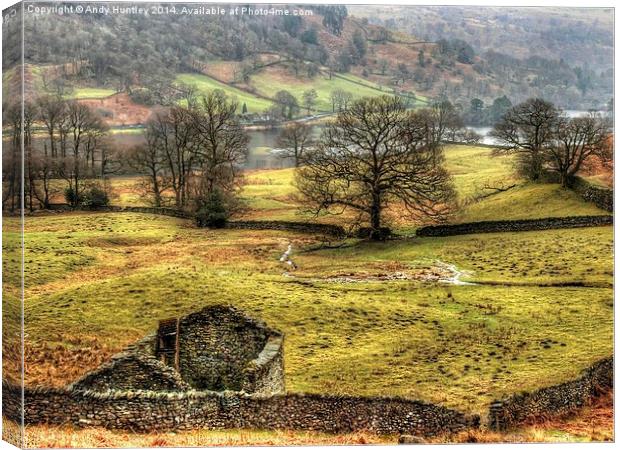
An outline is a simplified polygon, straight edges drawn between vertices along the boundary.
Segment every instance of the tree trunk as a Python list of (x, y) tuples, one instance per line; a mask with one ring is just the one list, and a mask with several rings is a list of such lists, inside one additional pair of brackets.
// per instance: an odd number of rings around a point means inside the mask
[(370, 218), (371, 232), (370, 237), (374, 240), (381, 240), (381, 234), (380, 230), (381, 226), (381, 214), (380, 193), (373, 193), (372, 203), (370, 211)]

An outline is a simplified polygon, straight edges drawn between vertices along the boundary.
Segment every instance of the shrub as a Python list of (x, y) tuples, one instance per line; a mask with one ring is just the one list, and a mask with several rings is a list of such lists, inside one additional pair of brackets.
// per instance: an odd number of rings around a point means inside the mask
[(219, 190), (213, 190), (207, 197), (203, 205), (198, 210), (196, 214), (197, 225), (200, 227), (223, 228), (230, 217), (228, 206), (223, 196)]
[(73, 206), (75, 206), (79, 204), (79, 200), (80, 200), (78, 195), (73, 188), (74, 187), (69, 187), (64, 190), (64, 197), (67, 203)]
[(82, 194), (79, 199), (80, 204), (85, 207), (95, 208), (96, 207), (107, 206), (109, 203), (109, 198), (107, 194), (104, 190), (97, 186), (91, 187)]

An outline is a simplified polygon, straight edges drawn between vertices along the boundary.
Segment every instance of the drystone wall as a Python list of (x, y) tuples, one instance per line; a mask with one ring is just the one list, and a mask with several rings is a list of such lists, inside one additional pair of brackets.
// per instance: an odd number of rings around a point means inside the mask
[(338, 237), (343, 237), (347, 234), (344, 228), (338, 225), (287, 221), (257, 221), (248, 220), (246, 221), (228, 221), (225, 228), (235, 229), (272, 230), (294, 231), (306, 233), (312, 233), (332, 235)]
[(496, 430), (504, 430), (531, 421), (545, 419), (555, 415), (560, 415), (568, 413), (587, 404), (592, 399), (604, 392), (613, 388), (613, 356), (599, 361), (584, 371), (577, 379), (540, 389), (533, 392), (518, 394), (511, 397), (493, 402), (489, 410), (489, 428)]
[[(263, 323), (251, 319), (233, 308), (221, 306), (213, 306), (181, 318), (179, 325), (179, 371), (183, 379), (196, 389), (217, 390), (241, 390), (244, 384), (249, 388), (249, 384), (245, 382), (249, 374), (246, 369), (263, 351), (270, 336), (281, 337), (280, 334), (267, 328)], [(274, 358), (264, 361), (266, 365), (277, 364)], [(282, 392), (277, 383), (271, 393)], [(263, 372), (252, 372), (252, 379)]]
[(246, 392), (258, 393), (262, 394), (281, 393), (285, 392), (284, 374), (283, 337), (274, 335), (269, 337), (262, 351), (257, 358), (249, 362), (244, 369), (244, 378), (241, 385), (241, 389)]
[[(343, 237), (347, 234), (344, 228), (338, 225), (289, 221), (241, 220), (227, 221), (225, 227), (229, 229), (272, 230), (292, 231), (306, 233), (311, 233), (331, 235), (338, 237)], [(79, 210), (101, 212), (127, 212), (151, 214), (168, 216), (187, 219), (195, 219), (195, 215), (189, 212), (172, 208), (156, 207), (116, 206), (113, 205), (90, 208), (82, 207), (73, 208), (67, 204), (52, 204), (49, 209), (59, 211), (66, 211)]]
[(592, 184), (580, 177), (573, 177), (570, 183), (570, 187), (586, 201), (593, 203), (600, 208), (609, 212), (613, 212), (613, 189), (597, 186)]
[(601, 216), (581, 216), (515, 220), (491, 221), (485, 221), (456, 224), (427, 226), (420, 228), (416, 231), (416, 235), (422, 237), (447, 236), (455, 235), (485, 233), (530, 231), (556, 229), (589, 227), (613, 225), (613, 216), (603, 215)]
[[(72, 424), (78, 426), (99, 426), (112, 429), (124, 429), (140, 432), (173, 430), (241, 428), (311, 430), (326, 432), (347, 432), (364, 431), (382, 434), (408, 433), (423, 436), (430, 436), (448, 432), (454, 432), (479, 425), (479, 417), (466, 415), (440, 406), (396, 398), (376, 398), (305, 395), (298, 394), (267, 396), (228, 392), (195, 391), (172, 393), (137, 391), (118, 391), (100, 392), (60, 389), (26, 388), (24, 393), (25, 401), (24, 417), (27, 424)], [(3, 387), (4, 413), (9, 419), (20, 420), (20, 388), (4, 383)]]
[(178, 372), (164, 364), (152, 356), (139, 353), (127, 352), (115, 356), (109, 361), (73, 384), (72, 389), (80, 390), (107, 391), (112, 388), (119, 390), (142, 390), (165, 391), (186, 391), (190, 389), (190, 385), (183, 380)]

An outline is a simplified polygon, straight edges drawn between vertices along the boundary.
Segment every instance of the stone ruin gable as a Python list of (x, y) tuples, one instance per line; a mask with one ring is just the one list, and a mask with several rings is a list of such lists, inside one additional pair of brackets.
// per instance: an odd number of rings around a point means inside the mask
[(255, 321), (236, 309), (228, 306), (210, 306), (198, 312), (187, 315), (179, 320), (178, 329), (178, 369), (183, 379), (195, 389), (219, 391), (227, 390), (238, 391), (243, 389), (251, 393), (256, 389), (265, 392), (275, 393), (284, 391), (282, 360), (282, 336), (279, 332), (269, 329), (261, 322)]
[(241, 389), (246, 392), (251, 392), (261, 394), (285, 393), (284, 373), (283, 336), (270, 336), (263, 350), (256, 359), (249, 362), (244, 371), (244, 378)]
[(186, 391), (192, 388), (181, 378), (179, 373), (162, 363), (153, 356), (136, 352), (124, 352), (111, 357), (113, 358), (68, 387), (72, 390), (107, 391), (111, 389), (122, 390), (179, 391)]

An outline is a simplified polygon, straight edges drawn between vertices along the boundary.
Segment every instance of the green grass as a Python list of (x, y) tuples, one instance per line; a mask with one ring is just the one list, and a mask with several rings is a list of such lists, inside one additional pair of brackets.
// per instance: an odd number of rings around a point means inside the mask
[(113, 89), (101, 88), (79, 87), (75, 87), (71, 92), (65, 95), (65, 98), (70, 99), (97, 99), (104, 98), (108, 97), (117, 93), (117, 91)]
[[(591, 203), (587, 203), (571, 190), (563, 189), (558, 185), (528, 183), (515, 177), (511, 157), (493, 157), (490, 148), (456, 145), (447, 147), (445, 152), (446, 166), (452, 175), (457, 192), (460, 208), (451, 219), (455, 222), (497, 220), (609, 214)], [(245, 217), (265, 220), (318, 220), (301, 211), (296, 196), (296, 189), (293, 184), (295, 169), (280, 169), (254, 170), (247, 172), (241, 196), (248, 208)], [(118, 194), (120, 204), (135, 205), (141, 204), (144, 200), (133, 186), (136, 180), (129, 177), (113, 178), (113, 184)], [(395, 212), (391, 213), (394, 228), (400, 233), (412, 233), (419, 224), (403, 217), (395, 207)], [(343, 218), (336, 216), (323, 216), (318, 221), (338, 222)], [(507, 188), (516, 185), (504, 192), (495, 193), (484, 186)], [(270, 150), (263, 146), (258, 152), (265, 153)], [(480, 198), (491, 193), (488, 197)]]
[[(126, 345), (154, 329), (160, 319), (182, 315), (208, 304), (234, 304), (285, 333), (286, 379), (289, 391), (365, 395), (397, 395), (439, 403), (467, 411), (482, 412), (494, 398), (570, 379), (595, 360), (613, 352), (613, 227), (606, 227), (413, 239), (378, 243), (347, 241), (338, 249), (318, 250), (315, 236), (277, 231), (212, 230), (196, 229), (190, 221), (138, 214), (65, 213), (26, 217), (26, 286), (27, 382), (60, 385), (78, 378)], [(482, 220), (604, 213), (558, 185), (529, 184), (514, 179), (511, 158), (494, 158), (488, 148), (456, 146), (446, 148), (446, 161), (464, 206), (456, 220)], [(294, 169), (247, 171), (242, 196), (249, 208), (245, 218), (298, 220), (310, 218), (299, 214), (293, 182)], [(140, 204), (142, 200), (131, 177), (119, 177), (112, 180), (119, 204)], [(15, 217), (5, 220), (5, 265), (19, 260)], [(472, 285), (450, 285), (423, 280), (442, 271), (445, 264), (454, 265)], [(284, 276), (278, 258), (289, 243), (294, 245), (294, 260), (299, 266), (293, 277)], [(7, 273), (5, 287), (9, 317), (14, 317), (18, 277)], [(470, 201), (486, 192), (482, 187), (514, 184), (518, 186), (475, 202)], [(410, 280), (385, 280), (395, 274), (406, 274)]]
[[(359, 83), (363, 84), (368, 87), (390, 94), (394, 93), (394, 89), (391, 87), (382, 85), (371, 81), (361, 77), (359, 77), (350, 73), (343, 74), (338, 74), (339, 77), (344, 79), (349, 80), (356, 84)], [(418, 103), (428, 103), (428, 98), (419, 94), (415, 94), (418, 101)]]
[(144, 134), (145, 129), (140, 127), (136, 127), (138, 128), (114, 128), (110, 129), (110, 133), (113, 134), (126, 134), (135, 135)]
[(272, 102), (251, 94), (229, 85), (225, 84), (205, 75), (195, 74), (179, 74), (176, 78), (177, 82), (196, 86), (199, 93), (206, 94), (217, 89), (221, 90), (231, 97), (235, 97), (239, 103), (239, 110), (245, 102), (249, 112), (258, 113), (262, 112), (271, 106)]
[(460, 222), (506, 219), (523, 219), (587, 215), (604, 215), (609, 213), (599, 208), (592, 203), (585, 202), (573, 191), (554, 184), (529, 184), (525, 183), (510, 190), (490, 197), (468, 206), (459, 218)]
[[(347, 248), (299, 253), (300, 248), (316, 245), (311, 237), (287, 232), (194, 229), (188, 221), (130, 213), (105, 214), (73, 213), (27, 218), (26, 330), (30, 347), (27, 380), (68, 381), (96, 364), (81, 349), (91, 347), (110, 354), (155, 328), (158, 320), (187, 313), (208, 304), (234, 304), (285, 333), (286, 378), (289, 391), (322, 392), (361, 395), (398, 395), (430, 401), (472, 411), (482, 411), (493, 398), (570, 378), (593, 361), (612, 352), (613, 306), (611, 245), (613, 241), (612, 228), (602, 228), (421, 239), (380, 244), (359, 243)], [(416, 281), (397, 281), (345, 283), (331, 282), (329, 277), (343, 273), (363, 275), (424, 270), (438, 260), (474, 271), (470, 280), (532, 284), (527, 286), (482, 285), (452, 286)], [(284, 277), (277, 257), (292, 241), (300, 269), (294, 278)], [(568, 280), (588, 281), (601, 287), (575, 288), (543, 285)]]
[[(483, 147), (455, 145), (447, 147), (445, 153), (447, 170), (452, 174), (461, 207), (453, 219), (458, 222), (511, 219), (522, 219), (584, 215), (599, 215), (608, 213), (591, 203), (584, 202), (576, 193), (554, 184), (538, 184), (528, 183), (515, 177), (511, 157), (493, 157), (491, 149)], [(295, 199), (294, 169), (273, 169), (253, 171), (248, 174), (242, 195), (246, 200), (254, 218), (289, 220), (304, 218), (299, 212)], [(396, 227), (400, 232), (410, 232), (417, 226), (414, 222), (408, 224), (405, 218), (395, 217)], [(473, 201), (492, 192), (484, 187), (508, 187), (514, 184), (516, 186), (504, 192), (497, 193), (477, 201)], [(338, 218), (323, 218), (322, 220), (338, 220)]]
[[(372, 97), (389, 94), (391, 93), (387, 90), (383, 92), (373, 88), (359, 85), (343, 79), (334, 77), (331, 80), (327, 77), (323, 75), (318, 75), (311, 79), (295, 79), (291, 77), (287, 77), (283, 79), (276, 79), (268, 72), (263, 71), (253, 75), (252, 74), (250, 84), (261, 94), (273, 98), (278, 91), (282, 90), (286, 90), (296, 97), (301, 105), (303, 100), (302, 95), (304, 91), (311, 89), (315, 89), (318, 95), (315, 108), (322, 111), (328, 112), (332, 112), (332, 104), (330, 96), (333, 90), (341, 89), (352, 94), (354, 99), (365, 97)], [(349, 78), (368, 84), (366, 80), (360, 79), (352, 75), (348, 75)]]
[(461, 202), (466, 202), (471, 199), (486, 193), (484, 189), (485, 185), (494, 186), (516, 183), (511, 157), (493, 157), (491, 149), (485, 147), (458, 145), (450, 145), (445, 148), (446, 169), (451, 173)]

